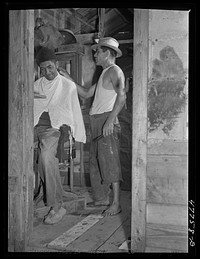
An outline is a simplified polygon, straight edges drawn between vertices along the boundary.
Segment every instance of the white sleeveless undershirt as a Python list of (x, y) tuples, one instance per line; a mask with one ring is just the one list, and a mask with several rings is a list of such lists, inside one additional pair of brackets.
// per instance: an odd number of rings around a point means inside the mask
[(101, 75), (98, 81), (97, 87), (96, 88), (94, 100), (90, 110), (90, 115), (99, 114), (106, 112), (112, 111), (114, 106), (114, 105), (117, 95), (116, 91), (115, 91), (111, 82), (106, 86), (109, 89), (105, 89), (102, 82), (105, 72), (112, 66), (116, 66), (118, 65), (114, 64), (108, 67), (103, 70)]

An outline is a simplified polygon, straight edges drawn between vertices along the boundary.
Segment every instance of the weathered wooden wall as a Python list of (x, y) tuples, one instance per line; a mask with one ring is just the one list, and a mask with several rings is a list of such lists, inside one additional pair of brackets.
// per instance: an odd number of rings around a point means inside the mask
[(32, 227), (33, 207), (33, 186), (34, 182), (33, 165), (33, 63), (33, 39), (34, 11), (28, 10), (9, 11), (9, 115), (8, 134), (9, 138), (8, 157), (8, 251), (25, 251), (28, 242)]
[[(187, 99), (184, 109), (179, 115), (171, 131), (167, 134), (162, 130), (163, 124), (157, 129), (148, 133), (147, 170), (147, 214), (146, 216), (147, 224), (157, 224), (171, 225), (183, 227), (187, 227), (188, 184), (188, 143), (187, 134), (188, 129), (187, 121), (188, 117), (187, 110)], [(181, 79), (185, 80), (184, 92), (187, 98), (188, 86), (187, 80), (188, 76), (188, 12), (184, 11), (160, 10), (149, 10), (149, 81), (151, 81), (153, 72), (155, 77), (155, 70), (160, 71), (159, 78), (160, 82), (170, 80), (176, 81)], [(173, 57), (171, 52), (166, 53), (165, 60), (162, 59), (161, 53), (165, 50), (167, 46), (174, 50)], [(157, 247), (156, 240), (151, 242), (151, 246)], [(169, 240), (166, 237), (166, 243), (173, 237), (169, 235)], [(182, 64), (183, 69), (180, 70), (180, 64)], [(187, 251), (187, 243), (185, 243), (185, 248)], [(161, 66), (155, 67), (155, 63)], [(173, 60), (170, 64), (169, 59)], [(165, 62), (168, 63), (165, 67)]]
[[(188, 98), (188, 61), (189, 57), (188, 53), (189, 21), (189, 11), (157, 10), (150, 10), (150, 14), (149, 21), (150, 24), (149, 29), (149, 85), (152, 80), (158, 80), (163, 81), (166, 79), (177, 81), (180, 79), (185, 81), (184, 92)], [(169, 133), (169, 135), (165, 134), (162, 129), (162, 125), (156, 130), (149, 133), (148, 139), (170, 139), (187, 141), (188, 137), (188, 111), (187, 98), (186, 103), (183, 113), (179, 114), (175, 125)], [(172, 48), (167, 50), (166, 47)]]
[(177, 204), (183, 205), (187, 205), (188, 189), (188, 173), (187, 169), (188, 165), (187, 148), (187, 141), (162, 140), (158, 141), (154, 140), (152, 144), (149, 143), (148, 150), (147, 176), (147, 202), (152, 203)]

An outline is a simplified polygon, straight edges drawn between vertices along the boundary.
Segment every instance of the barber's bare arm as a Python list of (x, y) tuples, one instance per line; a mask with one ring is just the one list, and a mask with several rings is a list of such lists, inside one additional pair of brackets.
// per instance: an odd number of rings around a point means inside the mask
[(62, 69), (59, 69), (60, 74), (66, 77), (67, 78), (72, 80), (76, 85), (78, 94), (82, 97), (86, 99), (91, 97), (95, 94), (94, 93), (96, 86), (96, 84), (92, 85), (89, 89), (83, 87), (76, 83), (65, 70), (61, 68)]
[(113, 123), (116, 117), (119, 113), (123, 107), (125, 103), (126, 98), (124, 80), (124, 76), (123, 76), (121, 71), (115, 71), (114, 69), (114, 73), (112, 70), (111, 76), (111, 80), (114, 88), (117, 94), (117, 97), (112, 111), (105, 124), (104, 123), (103, 132), (104, 137), (113, 133), (114, 125)]
[(79, 95), (84, 98), (86, 99), (92, 97), (94, 94), (96, 86), (96, 84), (92, 85), (89, 89), (84, 88), (76, 83), (77, 90)]

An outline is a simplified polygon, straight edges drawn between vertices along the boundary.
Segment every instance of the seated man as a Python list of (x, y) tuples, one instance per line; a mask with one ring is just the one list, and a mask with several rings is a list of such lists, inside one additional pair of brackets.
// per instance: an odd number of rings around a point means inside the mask
[[(75, 83), (58, 73), (58, 63), (54, 51), (43, 47), (37, 52), (36, 59), (37, 65), (39, 66), (42, 77), (35, 81), (34, 86), (35, 99), (34, 100), (34, 143), (38, 142), (40, 150), (38, 162), (39, 172), (43, 183), (45, 200), (46, 204), (50, 208), (48, 213), (44, 219), (44, 223), (49, 224), (54, 224), (60, 221), (67, 211), (62, 207), (63, 201), (63, 189), (60, 176), (58, 159), (56, 157), (58, 142), (60, 135), (59, 128), (65, 124), (71, 127), (73, 137), (77, 141), (85, 143), (86, 141), (85, 129)], [(46, 98), (39, 98), (40, 95)]]

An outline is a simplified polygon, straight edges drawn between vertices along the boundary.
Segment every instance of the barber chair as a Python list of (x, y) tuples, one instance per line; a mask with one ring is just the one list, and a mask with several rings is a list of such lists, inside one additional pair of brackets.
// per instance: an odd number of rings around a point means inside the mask
[[(60, 171), (68, 172), (67, 171), (68, 167), (70, 171), (70, 190), (73, 191), (73, 179), (74, 163), (74, 159), (76, 156), (75, 141), (72, 135), (71, 129), (70, 127), (66, 125), (62, 125), (60, 128), (61, 135), (60, 136), (58, 144), (57, 153), (56, 157), (58, 158), (59, 162), (59, 167)], [(66, 178), (67, 176), (66, 173), (63, 182), (64, 183), (66, 182)]]

